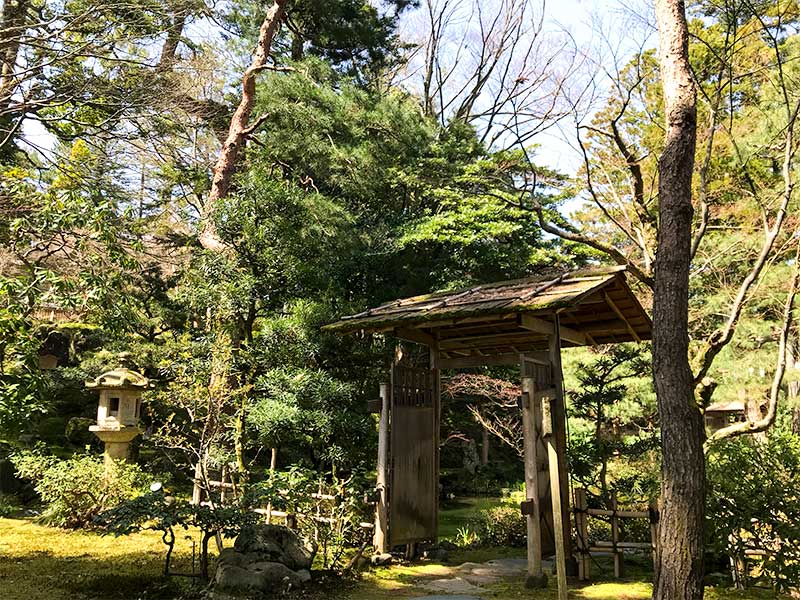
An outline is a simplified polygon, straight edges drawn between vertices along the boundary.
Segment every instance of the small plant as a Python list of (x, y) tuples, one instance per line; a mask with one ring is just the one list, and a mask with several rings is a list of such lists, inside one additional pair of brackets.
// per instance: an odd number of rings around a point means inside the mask
[(19, 476), (33, 482), (36, 491), (46, 507), (40, 519), (44, 523), (55, 526), (75, 529), (89, 526), (96, 515), (137, 495), (144, 486), (145, 478), (138, 466), (120, 462), (111, 471), (107, 472), (103, 460), (97, 457), (88, 455), (78, 455), (65, 460), (43, 454), (41, 449), (19, 453), (11, 457)]
[(458, 547), (465, 548), (469, 548), (478, 545), (480, 539), (478, 535), (468, 527), (462, 527), (457, 530), (453, 541)]

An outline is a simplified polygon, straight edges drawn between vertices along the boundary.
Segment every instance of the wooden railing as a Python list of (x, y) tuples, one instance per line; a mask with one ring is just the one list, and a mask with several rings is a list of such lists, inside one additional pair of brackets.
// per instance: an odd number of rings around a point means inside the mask
[[(611, 501), (611, 509), (597, 509), (588, 507), (586, 489), (576, 488), (574, 492), (574, 511), (577, 536), (578, 570), (579, 580), (589, 580), (591, 553), (611, 553), (613, 558), (614, 578), (623, 577), (624, 569), (623, 558), (625, 550), (642, 550), (652, 552), (654, 559), (657, 546), (659, 513), (657, 501), (651, 501), (648, 511), (624, 510), (619, 509), (616, 492), (612, 492)], [(650, 542), (631, 542), (622, 540), (620, 522), (624, 519), (648, 519), (650, 524)], [(611, 527), (611, 541), (596, 541), (592, 544), (589, 539), (589, 517), (607, 518)]]

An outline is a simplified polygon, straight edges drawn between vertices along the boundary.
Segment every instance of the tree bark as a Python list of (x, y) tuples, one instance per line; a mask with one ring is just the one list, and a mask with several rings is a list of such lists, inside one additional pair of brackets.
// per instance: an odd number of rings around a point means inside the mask
[(10, 103), (13, 94), (17, 87), (15, 76), (15, 69), (23, 36), (26, 28), (26, 16), (30, 4), (29, 0), (5, 0), (0, 15), (0, 108), (5, 109)]
[(266, 67), (273, 40), (285, 16), (287, 0), (274, 0), (260, 27), (257, 46), (251, 63), (243, 75), (241, 100), (231, 120), (226, 138), (213, 171), (212, 185), (203, 209), (201, 234), (198, 239), (204, 248), (217, 251), (224, 250), (225, 244), (218, 236), (213, 220), (216, 203), (227, 196), (230, 190), (235, 172), (240, 151), (244, 147), (249, 131), (248, 125), (255, 102), (257, 74)]
[(688, 31), (683, 0), (654, 0), (660, 38), (659, 60), (666, 114), (666, 131), (665, 146), (659, 161), (659, 228), (655, 272), (653, 323), (653, 367), (661, 427), (662, 465), (662, 505), (653, 598), (659, 600), (701, 600), (703, 596), (703, 529), (705, 496), (704, 427), (702, 417), (694, 397), (694, 383), (688, 355), (688, 290), (693, 210), (691, 200), (691, 188), (696, 140), (696, 95), (688, 59)]

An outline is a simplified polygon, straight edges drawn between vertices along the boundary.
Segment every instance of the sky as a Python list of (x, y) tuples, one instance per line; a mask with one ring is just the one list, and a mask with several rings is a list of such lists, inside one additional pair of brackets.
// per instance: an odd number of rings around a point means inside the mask
[[(530, 0), (536, 11), (543, 9), (545, 18), (544, 35), (562, 39), (569, 35), (580, 50), (591, 56), (596, 66), (606, 61), (613, 62), (611, 55), (626, 56), (637, 48), (643, 37), (653, 38), (649, 12), (650, 3), (646, 0)], [(580, 157), (574, 146), (574, 124), (567, 120), (559, 126), (536, 136), (533, 142), (540, 146), (535, 157), (538, 163), (569, 174), (575, 173), (580, 164)], [(421, 0), (421, 8), (404, 14), (400, 28), (401, 36), (412, 41), (426, 35), (425, 0)], [(26, 137), (40, 152), (49, 153), (54, 145), (54, 140), (37, 121), (27, 121), (23, 128)], [(191, 37), (214, 36), (214, 32), (200, 23), (192, 26)], [(409, 78), (411, 88), (419, 84), (420, 74), (411, 74)], [(482, 6), (493, 7), (504, 0), (481, 0)], [(473, 0), (457, 0), (463, 8), (469, 6)], [(644, 14), (646, 17), (631, 17), (631, 14)], [(599, 76), (597, 80), (601, 87), (603, 78)]]

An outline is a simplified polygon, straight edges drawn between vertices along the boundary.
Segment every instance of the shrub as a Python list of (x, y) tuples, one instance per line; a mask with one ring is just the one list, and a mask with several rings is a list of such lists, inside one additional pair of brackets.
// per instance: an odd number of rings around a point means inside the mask
[[(721, 562), (727, 562), (727, 556), (742, 556), (746, 549), (759, 549), (767, 552), (760, 562), (759, 574), (779, 591), (786, 591), (800, 581), (800, 474), (800, 437), (776, 429), (771, 431), (767, 441), (760, 442), (751, 438), (741, 438), (726, 440), (714, 445), (708, 461), (709, 492), (707, 498), (707, 540), (709, 560), (716, 555)], [(746, 572), (739, 575), (746, 577), (752, 574)]]
[(300, 535), (305, 539), (321, 559), (323, 568), (335, 569), (340, 565), (348, 548), (361, 547), (362, 551), (369, 544), (371, 536), (359, 523), (371, 520), (371, 506), (364, 502), (370, 486), (353, 475), (346, 479), (338, 479), (332, 474), (325, 476), (309, 470), (294, 467), (286, 471), (272, 473), (268, 479), (250, 486), (246, 502), (251, 506), (265, 506), (269, 504), (274, 508), (295, 515)]
[(481, 512), (474, 524), (474, 529), (482, 545), (489, 546), (501, 546), (522, 547), (526, 546), (526, 522), (520, 511), (519, 507), (505, 506), (498, 506)]
[(169, 495), (165, 495), (163, 489), (157, 489), (122, 503), (111, 509), (96, 515), (93, 520), (102, 529), (117, 536), (126, 535), (146, 529), (162, 532), (162, 541), (166, 547), (164, 570), (164, 576), (170, 575), (170, 563), (176, 539), (175, 528), (197, 527), (203, 532), (200, 547), (200, 576), (207, 581), (209, 573), (208, 542), (217, 533), (232, 537), (238, 535), (243, 527), (254, 523), (258, 519), (255, 514), (240, 506), (210, 506), (194, 505), (185, 500)]
[(4, 494), (0, 493), (0, 517), (7, 517), (12, 515), (22, 509), (22, 505), (17, 497), (11, 494)]
[(114, 468), (107, 474), (102, 458), (89, 455), (78, 455), (65, 460), (43, 454), (39, 451), (25, 451), (12, 456), (12, 461), (20, 477), (30, 480), (46, 507), (40, 519), (45, 523), (54, 526), (77, 529), (90, 525), (94, 516), (136, 495), (142, 488), (145, 482), (144, 475), (137, 466), (124, 463), (116, 463)]

